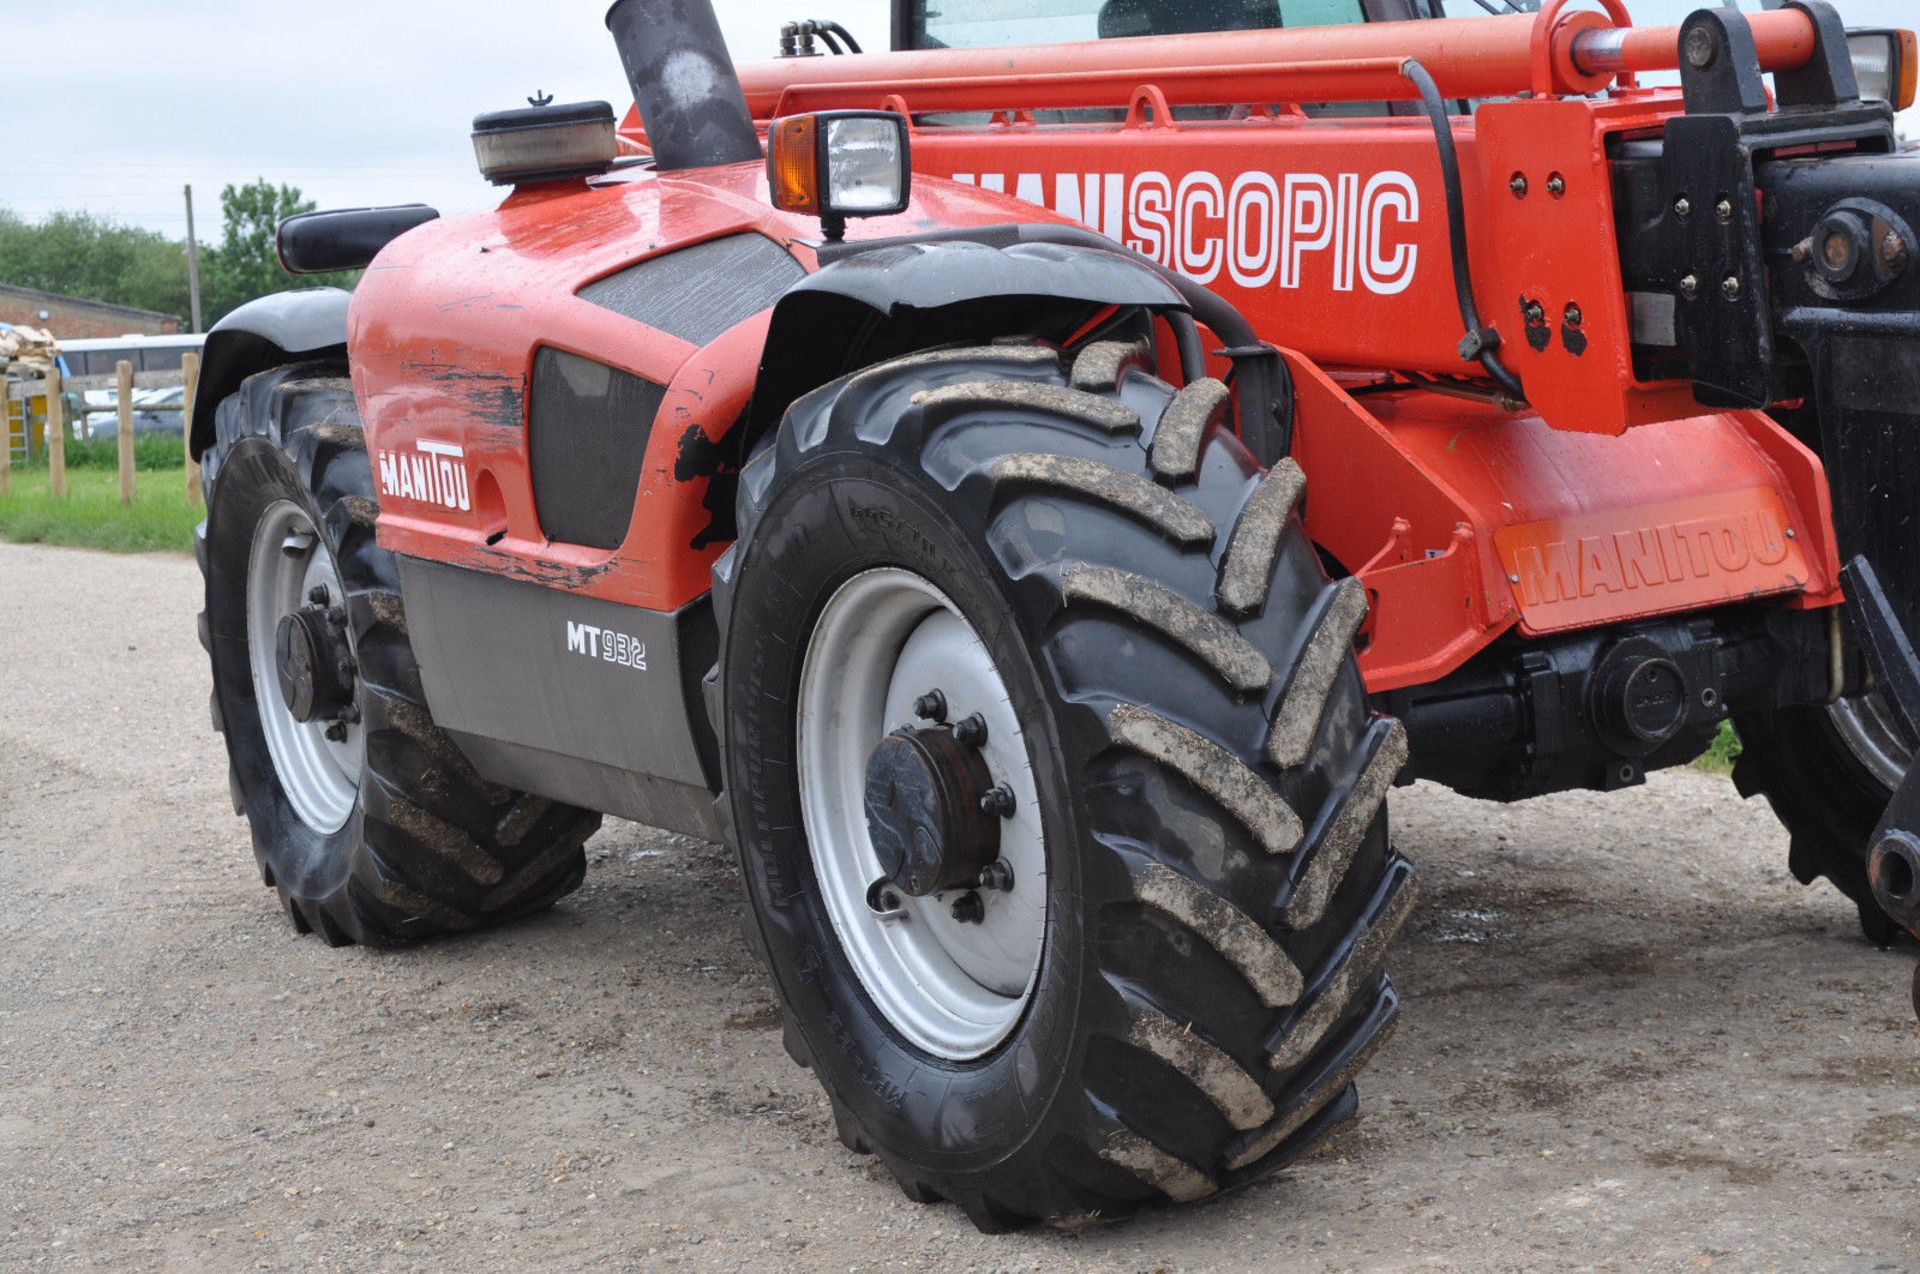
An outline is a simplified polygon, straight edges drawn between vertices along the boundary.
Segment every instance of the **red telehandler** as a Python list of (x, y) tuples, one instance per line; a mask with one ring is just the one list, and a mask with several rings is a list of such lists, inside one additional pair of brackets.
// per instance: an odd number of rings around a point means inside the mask
[[(1920, 913), (1920, 795), (1901, 786), (1920, 708), (1910, 471), (1920, 474), (1920, 157), (1897, 151), (1891, 112), (1915, 93), (1911, 33), (1851, 32), (1816, 0), (1753, 16), (1706, 8), (1665, 29), (1551, 3), (1537, 15), (1166, 35), (1042, 47), (786, 59), (735, 71), (700, 0), (618, 0), (607, 16), (636, 100), (624, 126), (606, 103), (528, 106), (475, 119), (480, 170), (512, 191), (494, 212), (444, 221), (423, 206), (309, 214), (280, 227), (281, 260), (295, 272), (366, 267), (357, 292), (294, 291), (239, 309), (210, 334), (190, 441), (208, 483), (203, 630), (236, 808), (295, 927), (333, 942), (400, 942), (528, 914), (574, 889), (602, 811), (731, 843), (747, 893), (746, 933), (783, 1000), (787, 1049), (822, 1080), (846, 1145), (877, 1154), (913, 1199), (954, 1201), (985, 1230), (1201, 1198), (1274, 1172), (1354, 1111), (1354, 1077), (1389, 1034), (1400, 1005), (1381, 960), (1414, 901), (1413, 867), (1388, 844), (1384, 799), (1396, 778), (1424, 777), (1497, 800), (1572, 787), (1626, 788), (1697, 753), (1730, 716), (1747, 744), (1740, 775), (1792, 828), (1794, 871), (1839, 885), (1879, 941)], [(1101, 37), (1167, 29), (1144, 0), (1111, 0), (1096, 16)], [(901, 25), (927, 46), (966, 12), (907, 8)], [(1254, 5), (1215, 25), (1274, 28)], [(831, 23), (790, 27), (796, 54)]]

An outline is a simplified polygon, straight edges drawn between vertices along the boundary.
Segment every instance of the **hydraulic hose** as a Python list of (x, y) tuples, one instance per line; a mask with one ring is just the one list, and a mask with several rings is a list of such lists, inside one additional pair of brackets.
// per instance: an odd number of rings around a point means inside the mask
[(1517, 401), (1526, 401), (1522, 383), (1504, 366), (1496, 352), (1500, 341), (1497, 331), (1482, 326), (1472, 290), (1459, 163), (1450, 119), (1434, 79), (1418, 60), (1410, 58), (1401, 63), (1401, 74), (1417, 88), (1424, 111), (1433, 127), (1441, 167), (1447, 212), (1449, 243), (1456, 298), (1465, 332), (1459, 347), (1463, 361), (1478, 361), (1497, 384)]

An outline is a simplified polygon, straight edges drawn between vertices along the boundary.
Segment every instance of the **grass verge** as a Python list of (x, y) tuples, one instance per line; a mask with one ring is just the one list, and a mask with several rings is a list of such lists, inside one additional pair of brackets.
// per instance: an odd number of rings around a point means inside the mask
[(1730, 721), (1722, 721), (1716, 737), (1706, 750), (1693, 763), (1696, 767), (1713, 773), (1730, 774), (1736, 760), (1740, 754), (1742, 745)]
[(10, 493), (0, 497), (0, 539), (123, 552), (192, 552), (193, 530), (204, 514), (203, 507), (186, 502), (183, 475), (179, 468), (139, 471), (136, 476), (136, 501), (130, 508), (120, 505), (116, 470), (77, 467), (68, 471), (66, 499), (53, 500), (45, 467), (12, 470)]

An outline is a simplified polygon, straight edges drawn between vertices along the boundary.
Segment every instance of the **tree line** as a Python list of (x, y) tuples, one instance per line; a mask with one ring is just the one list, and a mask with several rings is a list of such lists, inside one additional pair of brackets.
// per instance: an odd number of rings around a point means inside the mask
[[(56, 212), (34, 223), (0, 206), (0, 282), (63, 295), (113, 303), (180, 316), (184, 331), (191, 310), (185, 241), (80, 211)], [(259, 179), (246, 185), (227, 185), (220, 196), (222, 229), (219, 242), (200, 247), (202, 310), (207, 327), (237, 307), (260, 296), (297, 287), (333, 286), (352, 288), (359, 272), (293, 277), (280, 268), (274, 249), (274, 234), (281, 219), (316, 208), (296, 187)]]

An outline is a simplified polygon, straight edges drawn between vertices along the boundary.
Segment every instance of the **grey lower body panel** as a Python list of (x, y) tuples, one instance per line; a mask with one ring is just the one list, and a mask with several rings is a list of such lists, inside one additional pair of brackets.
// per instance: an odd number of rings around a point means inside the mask
[(724, 839), (714, 812), (714, 794), (709, 789), (510, 742), (454, 731), (448, 732), (483, 777), (524, 791), (669, 830), (716, 841)]
[(706, 598), (672, 613), (632, 607), (483, 572), (403, 557), (398, 558), (408, 627), (431, 711), (485, 778), (497, 783), (687, 834), (719, 838), (712, 807), (718, 751), (702, 702), (700, 681), (713, 663), (716, 639)]

